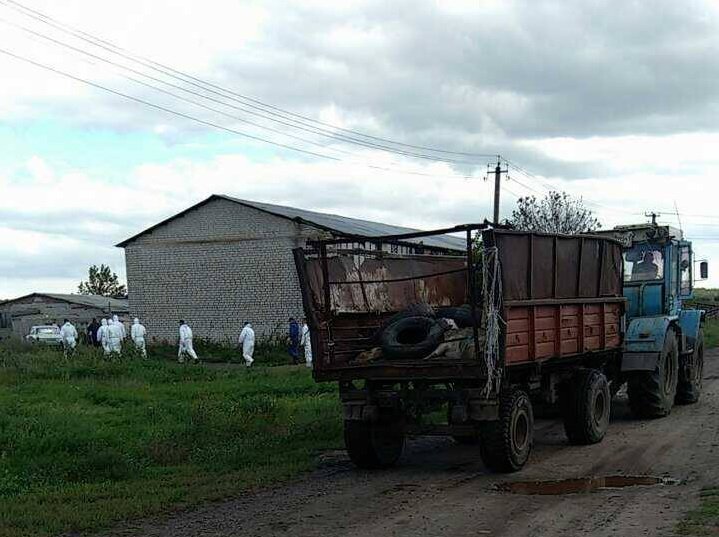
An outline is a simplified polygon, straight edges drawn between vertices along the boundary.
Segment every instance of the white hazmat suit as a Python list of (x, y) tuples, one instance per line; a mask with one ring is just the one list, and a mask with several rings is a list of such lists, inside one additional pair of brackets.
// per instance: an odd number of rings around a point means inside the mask
[(60, 329), (60, 333), (62, 340), (64, 351), (66, 355), (72, 353), (76, 347), (78, 334), (76, 328), (67, 320)]
[(184, 363), (184, 353), (186, 353), (196, 362), (200, 361), (193, 347), (192, 340), (193, 336), (191, 328), (185, 323), (180, 325), (179, 332), (179, 338), (178, 363)]
[(123, 322), (120, 321), (117, 315), (113, 315), (113, 323), (119, 325), (121, 333), (121, 339), (124, 340), (127, 336), (126, 330)]
[(304, 352), (306, 364), (306, 367), (311, 368), (312, 366), (312, 353), (310, 333), (308, 325), (305, 323), (302, 327), (301, 332), (301, 336), (300, 345), (304, 347)]
[(241, 332), (239, 338), (239, 343), (242, 347), (243, 356), (246, 366), (250, 367), (254, 361), (253, 357), (255, 341), (255, 334), (250, 323), (246, 323)]
[(146, 331), (145, 327), (141, 324), (138, 318), (135, 318), (133, 324), (131, 328), (131, 337), (135, 345), (137, 350), (146, 358), (147, 356), (146, 345), (145, 341)]
[(98, 330), (97, 335), (97, 339), (101, 344), (105, 355), (109, 354), (110, 350), (109, 345), (108, 322), (104, 317), (101, 321), (101, 325)]
[(122, 328), (120, 323), (113, 320), (108, 323), (108, 337), (109, 349), (111, 353), (121, 354), (122, 350)]

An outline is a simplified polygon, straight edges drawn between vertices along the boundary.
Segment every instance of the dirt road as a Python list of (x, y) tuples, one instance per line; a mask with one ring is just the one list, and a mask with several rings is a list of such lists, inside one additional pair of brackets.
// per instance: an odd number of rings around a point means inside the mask
[[(481, 463), (475, 448), (458, 446), (445, 439), (424, 439), (411, 442), (400, 466), (390, 471), (372, 472), (354, 470), (342, 451), (325, 455), (320, 469), (295, 483), (232, 500), (176, 514), (166, 519), (141, 522), (119, 528), (112, 535), (249, 537), (254, 536), (438, 536), (606, 536), (673, 535), (676, 522), (697, 503), (700, 487), (719, 484), (719, 350), (706, 353), (705, 391), (698, 406), (676, 407), (669, 418), (651, 421), (635, 421), (629, 415), (625, 399), (617, 398), (612, 407), (613, 422), (603, 444), (579, 447), (568, 446), (559, 421), (538, 420), (534, 452), (527, 466), (520, 474), (498, 475), (487, 472)], [(600, 490), (592, 493), (547, 496), (514, 494), (497, 490), (498, 485), (510, 481), (543, 480), (617, 475), (667, 476), (681, 481), (677, 484)]]

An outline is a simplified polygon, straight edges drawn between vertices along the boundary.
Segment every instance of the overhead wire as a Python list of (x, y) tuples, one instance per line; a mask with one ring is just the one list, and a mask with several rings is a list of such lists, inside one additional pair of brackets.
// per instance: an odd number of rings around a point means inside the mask
[[(476, 158), (499, 158), (516, 171), (535, 181), (549, 192), (557, 188), (514, 162), (495, 154), (463, 152), (405, 143), (348, 129), (293, 112), (226, 88), (130, 51), (103, 39), (59, 21), (48, 15), (13, 0), (0, 0), (0, 4), (23, 15), (120, 57), (211, 94), (243, 105), (238, 106), (158, 78), (128, 66), (120, 64), (18, 24), (4, 20), (2, 21), (33, 35), (153, 81), (239, 111), (298, 130), (329, 138), (337, 142), (351, 144), (404, 156), (444, 163), (477, 166), (477, 162), (437, 156), (399, 149), (386, 144), (442, 154)], [(9, 52), (2, 50), (6, 54), (95, 87), (175, 115), (256, 140), (317, 157), (342, 160), (333, 156), (306, 150), (232, 129), (154, 104), (91, 82)], [(236, 116), (138, 80), (127, 75), (121, 75), (129, 80), (177, 99), (261, 129), (327, 150), (354, 156), (352, 153)], [(434, 177), (439, 175), (413, 171), (397, 170), (367, 164), (373, 169)], [(519, 180), (515, 177), (510, 178), (527, 190), (543, 196), (543, 192)], [(586, 203), (614, 212), (628, 213), (623, 210), (609, 207), (585, 198)], [(472, 176), (451, 174), (452, 177), (476, 178)], [(515, 196), (520, 197), (505, 186), (503, 189)]]
[[(103, 39), (58, 21), (47, 15), (12, 0), (0, 0), (1, 4), (20, 13), (114, 54), (129, 60), (206, 91), (234, 101), (259, 111), (254, 113), (268, 120), (278, 122), (297, 129), (304, 130), (310, 129), (315, 134), (332, 138), (338, 141), (422, 159), (458, 164), (477, 165), (477, 162), (422, 154), (390, 147), (383, 144), (390, 143), (389, 144), (440, 153), (479, 158), (495, 157), (495, 154), (483, 153), (469, 153), (452, 151), (403, 143), (350, 130), (294, 113), (233, 91), (142, 56), (130, 52)], [(360, 139), (356, 136), (360, 136), (383, 142), (382, 144)], [(336, 131), (350, 133), (354, 136), (339, 134), (323, 127), (328, 127)]]
[[(258, 136), (188, 114), (170, 108), (123, 92), (83, 78), (0, 47), (0, 53), (37, 67), (118, 96), (172, 115), (180, 117), (194, 122), (253, 140), (308, 155), (338, 162), (343, 162), (342, 158), (300, 148)], [(365, 167), (385, 172), (406, 174), (429, 177), (442, 177), (435, 173), (427, 173), (418, 171), (394, 169), (367, 163), (362, 163)], [(463, 176), (451, 175), (448, 177), (461, 178)], [(475, 178), (472, 176), (464, 176), (464, 178)]]

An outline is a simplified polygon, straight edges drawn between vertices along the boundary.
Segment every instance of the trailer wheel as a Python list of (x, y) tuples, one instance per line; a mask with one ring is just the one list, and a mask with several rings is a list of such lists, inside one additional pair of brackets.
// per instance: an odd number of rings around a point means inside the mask
[[(463, 445), (475, 445), (479, 443), (479, 434), (472, 434), (470, 435), (452, 435), (452, 439), (458, 444)], [(449, 425), (453, 425), (452, 414), (452, 407), (450, 404), (448, 407), (448, 418), (447, 420)]]
[(690, 367), (686, 368), (682, 368), (679, 378), (675, 402), (679, 404), (692, 404), (698, 401), (701, 393), (704, 364), (704, 337), (703, 330), (700, 329), (696, 340), (692, 357), (692, 363)]
[(678, 380), (678, 345), (674, 330), (670, 328), (667, 331), (662, 352), (655, 370), (634, 372), (629, 376), (628, 387), (629, 403), (633, 413), (639, 418), (657, 418), (669, 415), (676, 396)]
[(611, 398), (609, 384), (605, 375), (597, 369), (580, 369), (573, 376), (570, 384), (567, 388), (563, 405), (563, 421), (566, 434), (571, 444), (585, 445), (599, 443), (604, 437), (609, 425)]
[(382, 416), (378, 422), (369, 422), (350, 420), (344, 421), (344, 434), (345, 444), (349, 457), (357, 467), (365, 469), (378, 469), (391, 467), (399, 460), (404, 448), (405, 438), (401, 421)]
[(496, 472), (513, 472), (522, 468), (528, 460), (533, 441), (533, 411), (531, 402), (526, 392), (518, 389), (512, 389), (500, 395), (499, 420), (484, 422), (480, 428), (480, 451), (483, 462), (487, 467)]

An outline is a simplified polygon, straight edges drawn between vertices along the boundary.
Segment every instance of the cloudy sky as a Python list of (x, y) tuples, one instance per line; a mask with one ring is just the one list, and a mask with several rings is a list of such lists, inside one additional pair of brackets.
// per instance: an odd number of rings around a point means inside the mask
[(211, 194), (217, 193), (423, 228), (481, 220), (491, 215), (491, 182), (483, 180), (492, 155), (499, 153), (517, 166), (503, 183), (502, 213), (508, 215), (517, 197), (560, 189), (584, 199), (606, 226), (644, 221), (644, 211), (661, 211), (661, 221), (677, 224), (676, 206), (699, 255), (715, 263), (708, 285), (719, 286), (719, 79), (719, 7), (709, 0), (625, 2), (459, 1), (352, 1), (262, 2), (211, 0), (204, 2), (153, 1), (95, 2), (88, 0), (0, 0), (0, 298), (36, 291), (73, 292), (91, 264), (107, 263), (124, 278), (124, 253), (112, 245)]

